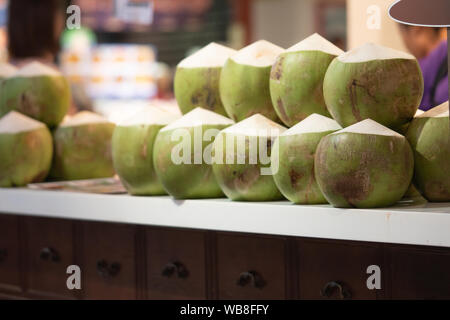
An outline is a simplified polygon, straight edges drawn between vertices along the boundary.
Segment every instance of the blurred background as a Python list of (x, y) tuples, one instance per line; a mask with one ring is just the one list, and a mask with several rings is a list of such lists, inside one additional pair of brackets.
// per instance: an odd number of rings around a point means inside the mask
[[(80, 8), (81, 29), (64, 30), (60, 38), (60, 49), (55, 57), (55, 62), (72, 83), (76, 109), (90, 109), (105, 114), (112, 120), (116, 117), (123, 117), (123, 112), (132, 113), (148, 102), (166, 104), (168, 108), (174, 105), (172, 84), (175, 67), (180, 60), (213, 41), (238, 49), (256, 40), (265, 39), (285, 48), (293, 45), (315, 32), (320, 34), (344, 50), (351, 49), (369, 41), (406, 51), (399, 26), (389, 18), (387, 12), (392, 0), (191, 0), (73, 0), (64, 2), (63, 10), (74, 4)], [(3, 61), (8, 60), (8, 34), (6, 29), (8, 21), (8, 1), (0, 0), (0, 56)], [(64, 20), (72, 15), (64, 13)]]

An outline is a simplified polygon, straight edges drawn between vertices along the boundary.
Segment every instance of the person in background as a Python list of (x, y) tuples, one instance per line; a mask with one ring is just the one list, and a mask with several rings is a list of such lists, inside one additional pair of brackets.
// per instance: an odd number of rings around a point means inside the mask
[(414, 56), (418, 59), (424, 78), (424, 95), (420, 107), (421, 110), (426, 111), (445, 102), (449, 99), (448, 76), (448, 57), (447, 36), (445, 28), (436, 28), (415, 26), (401, 25), (400, 30), (406, 46)]
[(65, 22), (63, 5), (65, 1), (57, 0), (15, 0), (9, 1), (7, 31), (9, 59), (11, 63), (20, 66), (31, 61), (36, 61), (55, 67), (55, 61), (60, 48), (60, 37), (63, 30)]

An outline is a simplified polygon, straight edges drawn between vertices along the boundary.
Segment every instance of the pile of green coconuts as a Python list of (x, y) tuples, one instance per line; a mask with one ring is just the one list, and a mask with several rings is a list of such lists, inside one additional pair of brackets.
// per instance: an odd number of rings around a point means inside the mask
[(346, 53), (319, 35), (315, 34), (286, 50), (264, 40), (255, 42), (238, 51), (215, 43), (207, 45), (182, 61), (177, 66), (174, 83), (175, 96), (182, 116), (151, 106), (144, 108), (132, 117), (116, 125), (95, 114), (84, 112), (63, 120), (70, 101), (70, 91), (66, 82), (60, 74), (36, 63), (21, 70), (14, 70), (9, 66), (0, 66), (0, 117), (0, 187), (13, 187), (44, 180), (48, 175), (54, 179), (71, 180), (107, 177), (118, 174), (123, 184), (131, 195), (142, 196), (170, 195), (177, 199), (197, 199), (227, 197), (234, 201), (273, 201), (288, 200), (298, 205), (327, 204), (344, 208), (372, 208), (393, 206), (414, 188), (431, 202), (450, 202), (450, 142), (448, 102), (425, 113), (418, 111), (424, 89), (422, 74), (417, 60), (409, 54), (370, 43)]

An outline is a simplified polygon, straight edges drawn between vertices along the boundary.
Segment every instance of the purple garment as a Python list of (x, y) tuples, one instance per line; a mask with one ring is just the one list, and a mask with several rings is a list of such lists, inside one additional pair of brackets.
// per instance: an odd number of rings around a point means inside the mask
[(443, 61), (447, 60), (447, 41), (443, 41), (440, 45), (427, 56), (419, 61), (420, 67), (421, 67), (424, 79), (424, 95), (420, 107), (421, 110), (426, 111), (449, 100), (448, 73), (438, 84), (434, 98), (435, 102), (433, 102), (432, 92), (432, 88), (439, 71), (440, 66), (442, 65)]

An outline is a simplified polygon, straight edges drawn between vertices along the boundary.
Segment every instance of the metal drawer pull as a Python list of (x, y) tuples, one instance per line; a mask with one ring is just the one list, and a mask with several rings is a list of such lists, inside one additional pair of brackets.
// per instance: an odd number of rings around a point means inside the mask
[(8, 253), (6, 249), (0, 249), (0, 263), (4, 262), (7, 259)]
[(100, 276), (106, 279), (115, 277), (120, 271), (121, 267), (119, 263), (115, 262), (108, 264), (107, 260), (102, 259), (104, 260), (99, 260), (97, 263), (97, 271)]
[(60, 261), (60, 257), (58, 253), (55, 249), (48, 247), (46, 247), (42, 249), (40, 253), (40, 259), (45, 261), (58, 262)]
[(254, 271), (247, 271), (249, 272), (244, 272), (240, 274), (237, 284), (239, 286), (244, 287), (249, 284), (254, 288), (261, 289), (265, 287), (266, 283), (262, 277), (258, 272)]
[(330, 298), (333, 294), (333, 292), (337, 290), (339, 294), (340, 299), (350, 299), (352, 296), (350, 291), (343, 283), (336, 281), (332, 281), (328, 283), (327, 283), (324, 288), (320, 291), (322, 297), (326, 298)]
[(173, 276), (174, 275), (176, 275), (176, 277), (181, 279), (185, 279), (189, 276), (189, 272), (185, 266), (180, 262), (169, 262), (164, 268), (162, 272), (162, 276), (169, 278)]

